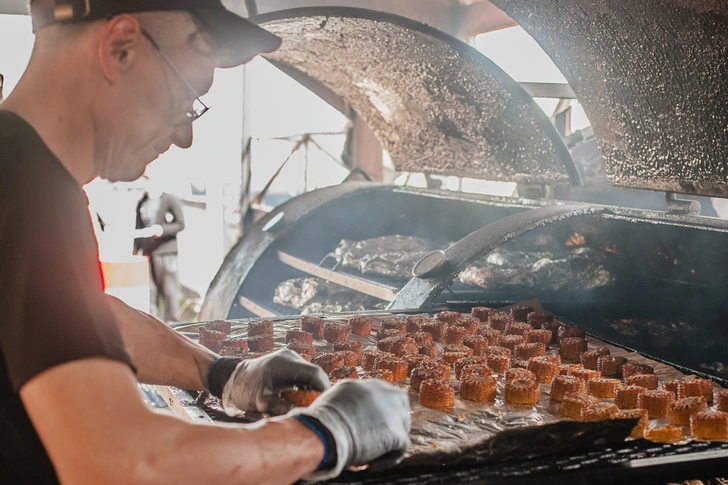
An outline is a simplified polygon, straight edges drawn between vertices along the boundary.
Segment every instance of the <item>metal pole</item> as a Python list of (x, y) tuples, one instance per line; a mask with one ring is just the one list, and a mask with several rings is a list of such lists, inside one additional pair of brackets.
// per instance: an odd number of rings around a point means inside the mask
[(258, 15), (258, 9), (256, 0), (245, 0), (245, 4), (248, 16), (251, 16)]

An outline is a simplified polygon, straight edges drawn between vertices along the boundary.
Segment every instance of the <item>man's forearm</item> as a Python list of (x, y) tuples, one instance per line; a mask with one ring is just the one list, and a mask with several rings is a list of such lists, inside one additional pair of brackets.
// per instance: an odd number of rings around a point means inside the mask
[(21, 397), (31, 419), (54, 465), (61, 484), (86, 485), (148, 485), (164, 483), (237, 485), (245, 483), (260, 485), (282, 485), (292, 483), (315, 470), (324, 456), (324, 444), (314, 433), (294, 418), (278, 418), (244, 426), (217, 426), (193, 424), (172, 416), (151, 411), (142, 403), (135, 386), (136, 382), (126, 365), (103, 358), (95, 358), (64, 364), (53, 368), (34, 378), (21, 389)]
[(206, 374), (209, 366), (217, 356), (212, 352), (175, 331), (156, 318), (132, 308), (115, 298), (109, 296), (109, 303), (112, 309), (124, 343), (137, 369), (137, 377), (143, 383), (169, 385), (191, 390), (207, 390)]
[(324, 453), (322, 443), (316, 435), (297, 420), (289, 417), (266, 420), (243, 427), (238, 425), (218, 426), (194, 426), (173, 417), (156, 416), (149, 423), (147, 435), (150, 440), (167, 451), (161, 454), (151, 447), (137, 454), (135, 460), (149, 461), (154, 466), (141, 468), (130, 463), (130, 468), (137, 479), (127, 483), (150, 484), (165, 483), (188, 484), (202, 484), (206, 483), (225, 484), (281, 485), (294, 483), (303, 476), (312, 473), (321, 461)]
[[(206, 426), (189, 426), (186, 422), (181, 435), (177, 435), (181, 442), (187, 441), (190, 446), (176, 447), (160, 470), (176, 470), (177, 480), (169, 482), (164, 475), (159, 475), (160, 481), (149, 480), (149, 483), (180, 483), (183, 478), (191, 483), (247, 483), (259, 485), (274, 485), (294, 483), (317, 468), (324, 455), (323, 443), (313, 432), (293, 417), (268, 419), (242, 428), (236, 426), (223, 429)], [(205, 467), (195, 463), (201, 458), (201, 450), (206, 450)], [(181, 461), (188, 464), (183, 474), (179, 470)]]

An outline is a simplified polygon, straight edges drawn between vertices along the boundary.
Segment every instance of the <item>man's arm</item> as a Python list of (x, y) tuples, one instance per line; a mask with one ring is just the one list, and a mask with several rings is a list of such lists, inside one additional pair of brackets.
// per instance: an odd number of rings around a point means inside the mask
[(190, 390), (207, 390), (206, 374), (210, 364), (217, 358), (216, 354), (170, 328), (159, 320), (147, 314), (132, 308), (123, 302), (111, 296), (106, 296), (115, 318), (126, 349), (136, 367), (139, 381), (150, 384), (170, 385)]
[(209, 483), (224, 485), (245, 483), (267, 485), (291, 483), (316, 469), (324, 454), (322, 442), (316, 435), (297, 420), (289, 417), (264, 421), (254, 425), (227, 427), (192, 424), (171, 416), (150, 411), (139, 398), (135, 379), (127, 365), (104, 358), (95, 358), (76, 361), (52, 368), (35, 377), (21, 388), (20, 396), (63, 485), (97, 485), (174, 483), (179, 485)]

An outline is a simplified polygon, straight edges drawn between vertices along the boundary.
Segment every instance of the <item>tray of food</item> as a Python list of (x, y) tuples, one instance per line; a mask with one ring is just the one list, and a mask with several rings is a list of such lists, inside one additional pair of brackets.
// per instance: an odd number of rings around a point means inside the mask
[[(334, 383), (344, 378), (382, 379), (409, 392), (412, 414), (411, 448), (401, 466), (501, 461), (514, 457), (536, 456), (641, 438), (662, 443), (686, 443), (692, 440), (728, 441), (728, 391), (709, 380), (687, 375), (671, 366), (588, 336), (580, 326), (564, 323), (531, 303), (513, 306), (505, 311), (476, 306), (470, 314), (448, 311), (432, 314), (388, 314), (312, 316), (290, 319), (241, 322), (210, 322), (199, 327), (200, 342), (220, 354), (250, 358), (281, 348), (289, 348), (323, 369)], [(285, 396), (302, 407), (317, 397), (314, 391), (294, 390)], [(222, 415), (219, 401), (209, 397), (205, 404), (214, 415)], [(239, 416), (246, 421), (260, 416)]]

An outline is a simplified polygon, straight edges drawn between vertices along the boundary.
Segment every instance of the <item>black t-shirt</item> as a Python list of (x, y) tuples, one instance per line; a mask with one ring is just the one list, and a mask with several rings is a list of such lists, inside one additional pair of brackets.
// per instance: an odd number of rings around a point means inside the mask
[(105, 299), (97, 247), (87, 206), (88, 202), (80, 186), (47, 147), (33, 128), (17, 115), (0, 109), (0, 465), (0, 484), (57, 484), (55, 473), (19, 397), (19, 389), (33, 377), (54, 366), (81, 359), (102, 356), (132, 365)]

